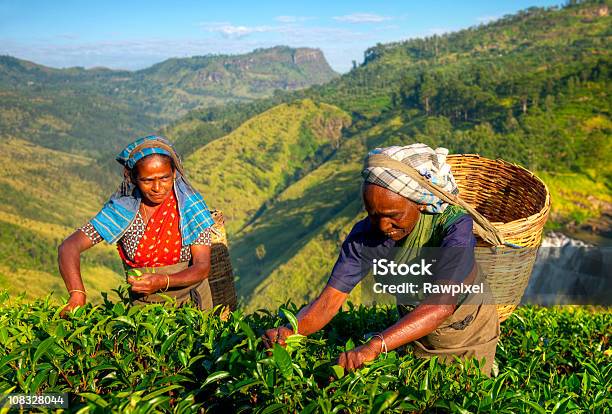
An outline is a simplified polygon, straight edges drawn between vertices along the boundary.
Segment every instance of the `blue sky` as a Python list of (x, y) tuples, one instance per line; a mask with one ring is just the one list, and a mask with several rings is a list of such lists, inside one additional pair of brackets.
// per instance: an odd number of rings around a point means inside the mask
[(305, 2), (280, 2), (156, 0), (140, 1), (86, 1), (0, 0), (0, 54), (6, 54), (54, 67), (82, 66), (86, 67), (101, 66), (126, 69), (140, 69), (168, 58), (219, 53), (235, 54), (248, 52), (256, 48), (283, 45), (320, 48), (333, 68), (340, 72), (349, 71), (352, 60), (362, 63), (364, 50), (378, 43), (385, 43), (453, 31), (487, 22), (528, 7), (560, 5), (559, 1), (534, 0), (496, 1), (441, 1), (435, 2), (413, 1), (336, 1), (312, 0)]

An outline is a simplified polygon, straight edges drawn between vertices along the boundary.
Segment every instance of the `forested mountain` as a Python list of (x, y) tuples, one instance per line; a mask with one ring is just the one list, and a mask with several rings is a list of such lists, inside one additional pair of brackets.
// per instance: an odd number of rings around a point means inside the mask
[(23, 139), (51, 148), (94, 155), (107, 151), (115, 151), (135, 136), (150, 133), (166, 123), (183, 115), (195, 108), (234, 102), (244, 102), (272, 95), (275, 90), (294, 90), (325, 82), (337, 76), (318, 49), (276, 47), (269, 49), (259, 49), (245, 55), (213, 55), (168, 60), (139, 71), (76, 68), (54, 69), (7, 56), (0, 56), (0, 137), (11, 137)]
[[(366, 51), (364, 63), (352, 71), (325, 84), (297, 91), (277, 92), (272, 97), (196, 110), (162, 130), (185, 155), (188, 174), (211, 206), (227, 212), (231, 255), (239, 279), (238, 288), (248, 307), (273, 307), (289, 298), (301, 304), (322, 289), (338, 253), (339, 245), (357, 219), (363, 216), (359, 193), (361, 164), (367, 151), (377, 146), (423, 142), (433, 146), (445, 146), (452, 152), (476, 153), (521, 164), (539, 174), (549, 186), (554, 200), (550, 227), (598, 226), (600, 216), (612, 213), (612, 168), (609, 162), (612, 151), (610, 108), (611, 76), (610, 40), (612, 19), (608, 14), (609, 2), (580, 2), (561, 8), (532, 8), (491, 23), (440, 36), (375, 46)], [(72, 169), (89, 182), (95, 182), (95, 170)], [(104, 197), (94, 189), (87, 208), (95, 214), (94, 204)]]

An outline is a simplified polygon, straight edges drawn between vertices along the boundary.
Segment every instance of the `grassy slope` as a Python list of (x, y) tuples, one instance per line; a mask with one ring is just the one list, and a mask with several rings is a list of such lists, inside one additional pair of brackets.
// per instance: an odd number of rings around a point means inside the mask
[[(245, 298), (248, 309), (274, 307), (288, 299), (298, 302), (310, 300), (322, 289), (336, 260), (341, 242), (354, 223), (363, 216), (359, 198), (359, 190), (361, 161), (368, 148), (420, 141), (435, 145), (440, 143), (435, 135), (436, 127), (427, 127), (415, 136), (415, 126), (428, 122), (423, 116), (412, 118), (391, 114), (373, 127), (345, 140), (334, 158), (290, 187), (276, 199), (270, 209), (246, 230), (231, 248), (240, 280), (239, 291)], [(580, 222), (600, 215), (603, 208), (612, 201), (610, 190), (600, 176), (607, 174), (604, 166), (591, 177), (583, 173), (552, 173), (544, 172), (540, 174), (550, 188), (553, 205), (549, 228), (555, 228), (571, 221)], [(585, 127), (586, 138), (598, 128), (609, 136), (609, 131), (604, 130), (607, 120), (600, 120), (599, 109), (584, 104), (580, 111), (572, 110), (573, 102), (569, 102), (554, 112), (557, 123), (547, 131), (539, 130), (529, 131), (534, 136), (552, 134), (562, 131), (573, 131), (576, 138), (579, 134), (576, 128)], [(542, 111), (535, 111), (523, 119), (524, 124), (542, 124), (542, 118), (553, 115)], [(264, 246), (266, 254), (263, 258), (257, 256), (256, 248)], [(495, 142), (504, 138), (493, 133), (488, 137)], [(359, 303), (359, 291), (355, 290), (352, 299)], [(452, 149), (454, 140), (450, 139), (448, 146)]]
[(230, 134), (207, 145), (188, 157), (185, 163), (185, 168), (193, 182), (202, 191), (210, 207), (222, 209), (228, 220), (227, 227), (230, 237), (234, 237), (239, 230), (261, 209), (264, 204), (302, 174), (320, 162), (325, 155), (332, 152), (340, 136), (340, 129), (349, 122), (349, 117), (338, 109), (324, 104), (316, 104), (306, 99), (289, 105), (280, 105), (248, 121)]
[[(85, 168), (92, 168), (90, 159), (47, 149), (19, 140), (0, 141), (0, 150), (4, 155), (0, 160), (0, 258), (0, 285), (15, 293), (25, 292), (27, 297), (40, 297), (54, 291), (63, 295), (65, 289), (57, 268), (57, 248), (60, 242), (95, 213), (103, 201), (103, 195), (99, 194), (98, 185), (95, 181), (84, 180), (78, 173)], [(99, 298), (98, 291), (110, 291), (120, 281), (119, 270), (120, 265), (114, 248), (103, 243), (85, 253), (82, 268), (85, 285), (92, 297)]]
[[(232, 247), (232, 254), (239, 278), (239, 293), (244, 296), (249, 309), (274, 306), (288, 299), (292, 299), (298, 303), (309, 300), (322, 289), (336, 259), (342, 242), (356, 221), (365, 216), (359, 194), (361, 182), (360, 172), (366, 148), (394, 137), (403, 123), (396, 117), (390, 117), (385, 121), (346, 140), (333, 158), (285, 190), (275, 201), (273, 205), (246, 230)], [(256, 250), (262, 244), (267, 254), (258, 258)], [(359, 303), (359, 289), (352, 293), (352, 300)]]

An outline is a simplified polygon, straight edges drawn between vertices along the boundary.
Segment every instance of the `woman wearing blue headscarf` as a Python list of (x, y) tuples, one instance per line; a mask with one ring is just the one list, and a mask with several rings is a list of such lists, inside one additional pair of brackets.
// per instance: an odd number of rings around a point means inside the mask
[(86, 303), (86, 292), (80, 272), (80, 254), (85, 250), (104, 240), (109, 243), (116, 244), (126, 272), (127, 280), (130, 285), (130, 296), (133, 303), (155, 303), (165, 301), (158, 293), (174, 297), (179, 304), (191, 301), (201, 309), (212, 308), (212, 298), (207, 278), (210, 267), (210, 229), (214, 222), (202, 197), (187, 181), (180, 158), (170, 143), (164, 137), (149, 136), (139, 139), (127, 146), (115, 159), (124, 166), (124, 180), (118, 190), (105, 204), (98, 214), (60, 244), (58, 258), (60, 272), (71, 297), (61, 314)]

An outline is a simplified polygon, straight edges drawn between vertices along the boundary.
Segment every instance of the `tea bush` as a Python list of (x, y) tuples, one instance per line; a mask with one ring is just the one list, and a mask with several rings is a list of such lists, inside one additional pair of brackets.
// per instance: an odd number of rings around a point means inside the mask
[(380, 331), (397, 319), (395, 309), (354, 307), (339, 313), (325, 330), (308, 338), (293, 336), (286, 349), (276, 346), (269, 353), (264, 350), (260, 336), (265, 329), (292, 321), (297, 308), (289, 303), (277, 314), (258, 312), (248, 315), (236, 310), (224, 322), (219, 316), (189, 307), (176, 308), (169, 305), (129, 306), (125, 298), (125, 291), (119, 290), (122, 301), (112, 302), (105, 297), (101, 305), (79, 308), (65, 320), (58, 317), (60, 308), (48, 299), (25, 303), (4, 293), (0, 293), (0, 393), (68, 392), (70, 396), (70, 411), (86, 413), (119, 412), (137, 413), (160, 412), (290, 412), (313, 413), (350, 412), (606, 412), (611, 406), (612, 369), (609, 339), (611, 316), (607, 308), (596, 313), (584, 308), (553, 308), (521, 307), (503, 324), (494, 377), (481, 376), (474, 360), (450, 366), (439, 365), (436, 360), (415, 359), (409, 351), (391, 352), (353, 373), (345, 373), (335, 363), (338, 354), (363, 342), (363, 333)]

